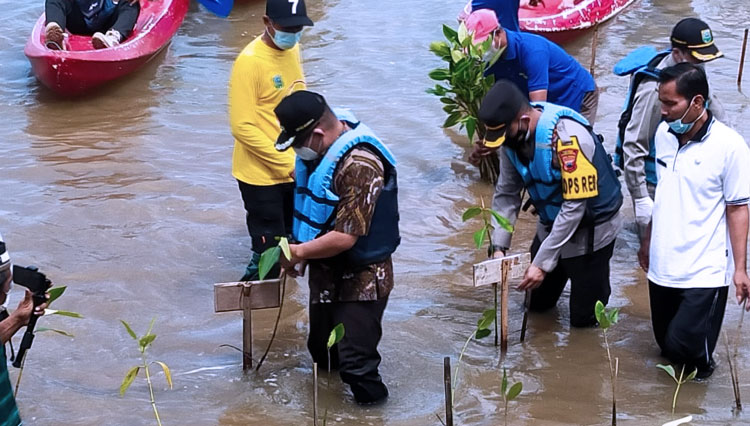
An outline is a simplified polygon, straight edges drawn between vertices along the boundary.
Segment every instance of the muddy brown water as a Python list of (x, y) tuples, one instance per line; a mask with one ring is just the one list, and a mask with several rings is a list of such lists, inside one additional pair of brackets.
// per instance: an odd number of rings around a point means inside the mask
[[(154, 423), (144, 380), (140, 377), (122, 399), (117, 392), (127, 368), (139, 362), (137, 348), (118, 321), (124, 318), (141, 334), (154, 316), (158, 337), (150, 351), (151, 359), (164, 361), (172, 368), (175, 388), (167, 391), (162, 373), (155, 374), (157, 404), (166, 425), (312, 425), (311, 361), (305, 349), (307, 289), (304, 280), (289, 289), (278, 338), (262, 372), (243, 377), (239, 353), (219, 345), (242, 343), (240, 314), (213, 314), (212, 283), (238, 279), (250, 250), (239, 192), (229, 170), (232, 145), (226, 111), (226, 84), (234, 56), (261, 30), (262, 1), (238, 2), (230, 19), (215, 18), (194, 4), (170, 47), (138, 73), (92, 95), (72, 101), (56, 97), (36, 83), (22, 49), (44, 2), (0, 2), (5, 11), (0, 18), (0, 227), (17, 264), (38, 264), (56, 283), (70, 286), (58, 307), (81, 312), (86, 319), (45, 318), (39, 323), (73, 333), (75, 338), (40, 333), (29, 355), (17, 400), (26, 423), (44, 425), (134, 425)], [(325, 94), (331, 104), (350, 107), (392, 147), (399, 161), (403, 243), (394, 257), (398, 282), (385, 315), (381, 371), (393, 395), (385, 406), (370, 408), (356, 407), (336, 376), (321, 394), (321, 408), (328, 407), (330, 425), (435, 425), (443, 407), (442, 357), (456, 356), (483, 309), (491, 306), (491, 290), (469, 288), (471, 264), (482, 259), (470, 239), (476, 223), (461, 223), (460, 214), (467, 207), (491, 196), (492, 188), (477, 182), (477, 171), (467, 163), (463, 137), (439, 127), (444, 117), (439, 101), (423, 91), (431, 84), (425, 73), (440, 63), (425, 49), (430, 41), (441, 38), (440, 24), (452, 23), (464, 0), (309, 1), (308, 8), (317, 25), (303, 35), (305, 67), (310, 87)], [(505, 363), (514, 381), (523, 381), (523, 394), (510, 404), (509, 425), (607, 424), (610, 410), (609, 374), (601, 336), (596, 330), (569, 330), (566, 294), (556, 311), (531, 317), (527, 343), (518, 344), (523, 294), (512, 292), (510, 306), (511, 345)], [(727, 58), (709, 65), (713, 87), (721, 94), (732, 125), (749, 138), (747, 99), (735, 87), (742, 28), (750, 19), (747, 2), (640, 0), (599, 32), (596, 73), (602, 94), (597, 127), (611, 145), (627, 82), (609, 72), (623, 53), (643, 44), (665, 44), (672, 25), (683, 16), (699, 15), (709, 22)], [(669, 421), (673, 382), (654, 365), (660, 362), (651, 333), (644, 275), (636, 268), (636, 240), (629, 225), (618, 240), (612, 266), (613, 306), (622, 307), (621, 322), (610, 333), (613, 354), (620, 358), (619, 424), (650, 425)], [(489, 338), (468, 347), (456, 397), (456, 423), (464, 425), (501, 425), (500, 356)], [(674, 419), (692, 413), (696, 424), (748, 424), (750, 414), (732, 415), (733, 394), (722, 344), (716, 354), (720, 366), (709, 382), (684, 385)], [(256, 357), (267, 342), (275, 313), (268, 311), (255, 314)], [(524, 249), (533, 233), (533, 219), (522, 219), (513, 249)], [(589, 36), (565, 47), (585, 65), (590, 60)], [(724, 329), (734, 332), (739, 310), (730, 303)], [(747, 342), (740, 354), (739, 365), (750, 363)], [(746, 385), (750, 378), (743, 367), (740, 377)]]

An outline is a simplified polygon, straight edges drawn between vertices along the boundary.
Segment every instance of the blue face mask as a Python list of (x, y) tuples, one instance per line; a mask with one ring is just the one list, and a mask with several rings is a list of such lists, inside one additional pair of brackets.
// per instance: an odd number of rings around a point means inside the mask
[(294, 33), (286, 32), (278, 30), (275, 30), (275, 34), (273, 37), (273, 41), (276, 46), (280, 49), (284, 50), (288, 50), (294, 47), (300, 40), (302, 31)]
[[(667, 123), (670, 128), (674, 133), (679, 134), (684, 134), (690, 131), (695, 123), (700, 119), (705, 112), (705, 107), (703, 111), (696, 119), (689, 123), (684, 123), (683, 120), (691, 108), (688, 105), (688, 108), (685, 112), (681, 118), (673, 121), (668, 121)], [(693, 98), (689, 104), (692, 105)]]

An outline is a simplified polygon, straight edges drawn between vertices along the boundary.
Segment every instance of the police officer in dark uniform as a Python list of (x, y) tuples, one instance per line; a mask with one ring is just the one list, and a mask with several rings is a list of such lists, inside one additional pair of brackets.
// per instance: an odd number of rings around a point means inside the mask
[[(609, 262), (621, 223), (619, 211), (623, 201), (619, 182), (600, 140), (584, 117), (571, 109), (548, 103), (530, 103), (516, 86), (507, 80), (499, 80), (483, 99), (479, 114), (480, 119), (486, 126), (485, 147), (497, 149), (500, 165), (500, 173), (495, 190), (492, 208), (515, 224), (521, 205), (521, 191), (526, 188), (539, 217), (536, 236), (531, 248), (533, 259), (518, 289), (532, 290), (530, 310), (544, 311), (555, 307), (567, 281), (571, 280), (570, 305), (570, 322), (573, 327), (595, 326), (594, 305), (597, 300), (607, 303), (610, 295)], [(497, 226), (493, 235), (493, 255), (498, 258), (508, 250), (512, 235)]]

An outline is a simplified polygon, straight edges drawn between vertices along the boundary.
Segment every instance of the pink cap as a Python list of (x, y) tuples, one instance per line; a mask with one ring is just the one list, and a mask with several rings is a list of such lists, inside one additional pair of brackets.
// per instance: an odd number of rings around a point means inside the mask
[(492, 32), (499, 28), (499, 23), (494, 11), (489, 9), (480, 9), (472, 12), (466, 19), (465, 24), (469, 33), (474, 33), (474, 42), (476, 43), (484, 41)]

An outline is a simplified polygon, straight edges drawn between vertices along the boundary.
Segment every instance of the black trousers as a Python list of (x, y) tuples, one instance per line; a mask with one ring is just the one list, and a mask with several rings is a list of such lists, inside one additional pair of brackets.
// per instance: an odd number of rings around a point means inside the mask
[[(606, 305), (611, 294), (609, 261), (613, 255), (614, 241), (608, 245), (594, 252), (581, 256), (559, 260), (557, 266), (554, 270), (547, 273), (541, 285), (532, 291), (530, 302), (530, 310), (539, 312), (548, 310), (555, 307), (566, 285), (567, 281), (571, 280), (570, 302), (570, 324), (574, 327), (588, 327), (596, 325), (594, 310), (596, 301), (600, 300)], [(530, 249), (533, 259), (542, 243), (536, 236)]]
[(728, 286), (716, 288), (694, 288), (682, 289), (660, 286), (649, 281), (649, 293), (652, 323), (655, 337), (664, 357), (677, 364), (685, 364), (688, 372), (698, 367), (699, 372), (712, 369), (712, 354), (716, 346), (722, 324), (729, 288)]
[(288, 183), (266, 186), (251, 185), (238, 180), (239, 187), (246, 212), (246, 223), (252, 242), (253, 252), (260, 253), (277, 244), (275, 237), (289, 236), (292, 230), (292, 225), (294, 194), (295, 183)]
[(381, 320), (387, 303), (387, 298), (375, 301), (342, 302), (309, 304), (310, 330), (307, 344), (314, 362), (318, 363), (319, 368), (325, 370), (328, 365), (328, 357), (327, 344), (330, 332), (339, 323), (344, 323), (345, 334), (342, 340), (331, 349), (331, 369), (338, 369), (342, 381), (350, 385), (356, 401), (360, 403), (376, 402), (389, 395), (378, 371), (381, 359), (377, 347), (382, 336)]
[(112, 17), (103, 28), (89, 28), (85, 22), (84, 17), (75, 0), (46, 0), (45, 5), (45, 11), (47, 23), (54, 22), (60, 25), (64, 31), (66, 29), (74, 34), (85, 35), (90, 35), (96, 32), (105, 32), (110, 29), (114, 29), (120, 33), (123, 41), (129, 36), (135, 26), (140, 10), (140, 4), (138, 3), (131, 5), (129, 0), (120, 0)]

